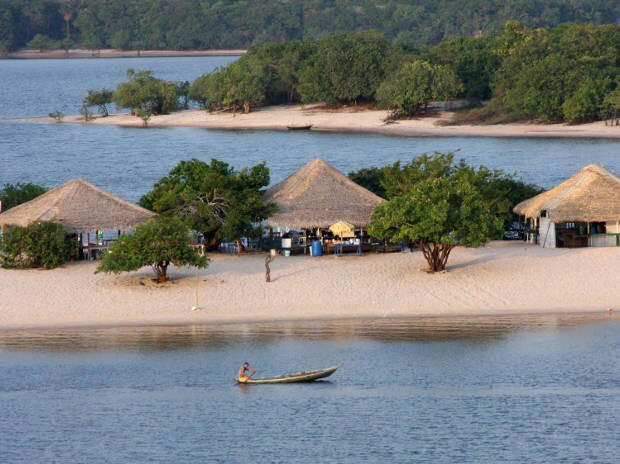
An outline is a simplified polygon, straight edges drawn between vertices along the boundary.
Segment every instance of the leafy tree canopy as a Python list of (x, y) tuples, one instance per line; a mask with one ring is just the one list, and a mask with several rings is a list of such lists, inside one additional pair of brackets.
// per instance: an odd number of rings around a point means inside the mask
[(416, 183), (400, 195), (393, 198), (387, 203), (378, 207), (373, 215), (368, 233), (390, 238), (394, 241), (407, 241), (417, 243), (428, 263), (431, 273), (444, 270), (451, 251), (456, 245), (482, 245), (495, 236), (501, 228), (502, 221), (493, 215), (481, 192), (464, 177), (450, 176), (449, 177), (429, 178)]
[[(462, 160), (455, 162), (455, 153), (440, 154), (436, 153), (432, 155), (425, 154), (413, 159), (408, 163), (397, 162), (392, 165), (381, 168), (373, 168), (356, 172), (349, 175), (351, 179), (383, 197), (390, 200), (402, 196), (411, 189), (413, 185), (431, 179), (462, 179), (476, 189), (482, 196), (487, 205), (488, 210), (503, 223), (503, 228), (497, 231), (493, 238), (501, 238), (501, 232), (509, 226), (513, 219), (512, 209), (516, 204), (541, 192), (542, 188), (524, 182), (514, 175), (507, 174), (500, 170), (495, 170), (482, 166), (477, 169), (468, 165)], [(376, 238), (387, 239), (383, 233)]]
[(94, 106), (98, 107), (100, 113), (106, 118), (109, 114), (108, 106), (113, 102), (114, 92), (105, 88), (98, 91), (96, 90), (88, 90), (88, 94), (85, 98), (83, 103), (88, 106)]
[(110, 250), (104, 254), (96, 272), (115, 273), (134, 271), (146, 266), (151, 266), (155, 272), (156, 280), (160, 283), (166, 282), (168, 277), (167, 272), (170, 264), (177, 266), (192, 266), (200, 268), (206, 268), (208, 264), (208, 257), (200, 256), (195, 248), (191, 246), (191, 230), (185, 221), (178, 217), (172, 216), (158, 216), (137, 226), (134, 233), (122, 236), (110, 246)]
[(0, 191), (0, 200), (2, 203), (2, 212), (20, 204), (31, 200), (46, 192), (47, 189), (38, 185), (30, 183), (17, 183), (15, 184), (5, 184)]
[(128, 69), (127, 74), (128, 81), (122, 83), (118, 85), (113, 97), (113, 101), (118, 107), (131, 109), (133, 113), (137, 113), (139, 109), (143, 112), (150, 112), (155, 115), (168, 113), (179, 108), (177, 89), (176, 84), (172, 82), (160, 79), (154, 77), (152, 71), (136, 71), (132, 69)]
[(269, 183), (269, 170), (264, 163), (237, 171), (224, 162), (213, 159), (209, 164), (194, 158), (189, 161), (182, 161), (154, 185), (153, 189), (139, 200), (141, 206), (163, 214), (175, 214), (186, 218), (194, 229), (204, 234), (208, 247), (215, 248), (221, 239), (235, 240), (244, 237), (253, 237), (259, 234), (259, 224), (275, 210), (275, 205), (266, 203), (262, 200), (263, 190)]
[(13, 226), (5, 233), (0, 236), (0, 266), (7, 268), (38, 268), (51, 269), (59, 266), (68, 260), (73, 249), (73, 242), (63, 226), (49, 222), (33, 223), (26, 227)]
[(444, 65), (433, 65), (427, 62), (417, 60), (410, 63), (406, 63), (396, 74), (382, 83), (377, 92), (377, 100), (380, 105), (393, 111), (393, 118), (413, 116), (421, 113), (427, 110), (428, 104), (432, 101), (444, 101), (458, 95), (462, 88), (461, 83), (452, 69)]
[(380, 2), (365, 0), (334, 1), (330, 0), (267, 0), (251, 2), (247, 0), (124, 0), (120, 1), (2, 0), (0, 4), (0, 45), (7, 50), (22, 47), (37, 34), (43, 34), (55, 40), (70, 38), (90, 48), (153, 49), (194, 49), (243, 48), (304, 38), (319, 38), (329, 35), (375, 29), (385, 34), (388, 40), (407, 45), (434, 44), (446, 38), (477, 35), (490, 35), (499, 31), (507, 20), (517, 18), (531, 28), (552, 27), (568, 22), (618, 24), (620, 8), (616, 0), (506, 0), (500, 2), (496, 0), (384, 0)]

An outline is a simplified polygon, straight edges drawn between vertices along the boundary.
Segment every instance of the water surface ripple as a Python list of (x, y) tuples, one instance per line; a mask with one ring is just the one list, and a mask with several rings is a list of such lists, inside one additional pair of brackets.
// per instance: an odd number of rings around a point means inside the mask
[[(130, 328), (75, 331), (0, 332), (0, 454), (5, 462), (247, 462), (248, 457), (269, 462), (421, 462), (435, 463), (528, 462), (580, 462), (617, 463), (620, 458), (617, 435), (620, 423), (619, 321), (614, 316), (541, 316), (467, 319), (434, 318), (243, 325)], [(329, 381), (310, 384), (236, 387), (231, 380), (237, 367), (245, 359), (265, 374), (345, 363)]]

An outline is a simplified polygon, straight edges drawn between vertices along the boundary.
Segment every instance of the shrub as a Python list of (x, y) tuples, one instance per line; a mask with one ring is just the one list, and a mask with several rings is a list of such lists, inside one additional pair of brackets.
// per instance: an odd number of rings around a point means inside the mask
[(72, 251), (72, 241), (63, 226), (49, 222), (42, 222), (23, 227), (13, 226), (0, 239), (0, 265), (5, 268), (37, 268), (52, 269), (59, 266), (68, 260)]

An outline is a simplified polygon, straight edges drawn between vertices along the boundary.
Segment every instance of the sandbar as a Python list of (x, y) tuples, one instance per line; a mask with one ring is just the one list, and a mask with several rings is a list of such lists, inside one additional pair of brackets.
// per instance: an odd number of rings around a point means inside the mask
[[(425, 271), (426, 264), (420, 251), (389, 254), (367, 254), (363, 256), (279, 257), (272, 263), (272, 283), (264, 282), (264, 255), (232, 255), (212, 254), (210, 267), (198, 272), (188, 268), (172, 268), (170, 283), (159, 286), (151, 282), (150, 268), (127, 274), (117, 275), (94, 274), (97, 262), (74, 262), (53, 270), (0, 270), (0, 330), (65, 327), (107, 327), (111, 326), (309, 320), (434, 316), (537, 314), (620, 311), (620, 248), (544, 249), (530, 243), (497, 241), (480, 248), (456, 248), (450, 258), (447, 273), (430, 274)], [(192, 312), (197, 297), (201, 310)]]
[[(248, 114), (225, 112), (209, 113), (203, 110), (186, 110), (165, 115), (153, 116), (148, 122), (148, 127), (195, 127), (213, 129), (246, 130), (286, 130), (290, 127), (312, 126), (310, 130), (319, 131), (373, 133), (398, 136), (507, 137), (560, 137), (603, 138), (620, 139), (620, 126), (606, 126), (603, 121), (577, 125), (520, 123), (489, 125), (441, 125), (440, 121), (450, 120), (454, 113), (444, 112), (421, 118), (386, 122), (387, 111), (353, 105), (333, 110), (317, 103), (316, 105), (287, 105), (259, 108)], [(96, 117), (87, 122), (80, 116), (65, 116), (62, 123), (121, 126), (128, 127), (142, 127), (142, 120), (127, 113), (120, 113), (104, 117)], [(52, 118), (32, 118), (31, 121), (53, 122)]]

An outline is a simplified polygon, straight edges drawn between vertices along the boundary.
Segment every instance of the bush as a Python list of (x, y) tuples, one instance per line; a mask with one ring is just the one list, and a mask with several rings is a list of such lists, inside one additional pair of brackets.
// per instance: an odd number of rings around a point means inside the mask
[(146, 266), (151, 266), (155, 273), (157, 282), (162, 283), (167, 281), (167, 271), (170, 264), (181, 266), (187, 265), (205, 269), (208, 264), (208, 257), (200, 256), (190, 243), (192, 233), (186, 222), (175, 216), (158, 216), (137, 226), (134, 234), (122, 236), (110, 246), (110, 251), (105, 254), (96, 272), (115, 273), (134, 271)]
[(122, 83), (118, 85), (114, 93), (113, 100), (116, 105), (121, 108), (128, 108), (135, 114), (139, 108), (143, 111), (149, 111), (154, 115), (168, 114), (169, 112), (177, 110), (179, 106), (178, 102), (177, 89), (175, 83), (153, 77), (153, 71), (137, 71), (128, 68), (127, 73), (128, 81)]
[(52, 269), (66, 262), (71, 255), (73, 243), (63, 226), (49, 222), (42, 222), (23, 227), (13, 226), (0, 239), (0, 265), (5, 268), (37, 268)]
[(0, 201), (2, 204), (2, 211), (4, 211), (33, 199), (46, 192), (47, 189), (38, 185), (30, 183), (17, 183), (15, 184), (5, 184), (1, 190), (0, 188)]
[(58, 123), (62, 122), (64, 115), (63, 113), (57, 110), (48, 114), (49, 117), (52, 118)]
[(425, 112), (430, 102), (444, 100), (455, 96), (462, 90), (462, 84), (450, 68), (443, 65), (433, 65), (427, 62), (417, 60), (410, 63), (406, 63), (399, 71), (381, 84), (377, 92), (377, 102), (382, 106), (392, 111), (392, 117), (410, 117)]

